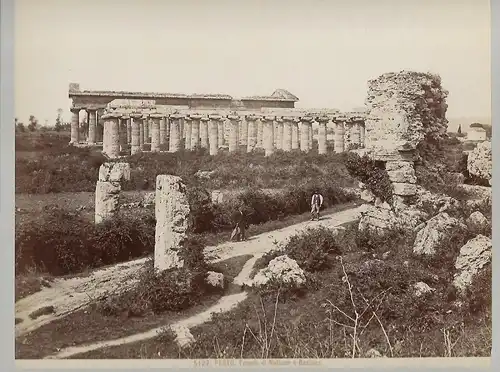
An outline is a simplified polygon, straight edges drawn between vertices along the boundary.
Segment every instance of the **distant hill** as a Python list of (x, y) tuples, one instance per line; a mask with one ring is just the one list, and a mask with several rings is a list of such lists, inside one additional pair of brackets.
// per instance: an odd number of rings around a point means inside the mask
[(485, 124), (486, 125), (491, 126), (491, 117), (447, 117), (448, 121), (449, 121), (448, 126), (448, 132), (456, 132), (460, 124), (462, 127), (462, 133), (467, 133), (470, 124), (475, 123)]

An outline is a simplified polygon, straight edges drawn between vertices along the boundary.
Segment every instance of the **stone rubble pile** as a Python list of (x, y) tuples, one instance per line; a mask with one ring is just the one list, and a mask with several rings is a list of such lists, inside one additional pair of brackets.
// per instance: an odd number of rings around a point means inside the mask
[(294, 283), (298, 285), (305, 283), (306, 279), (304, 271), (299, 266), (296, 261), (290, 258), (286, 255), (282, 255), (271, 260), (266, 268), (260, 270), (255, 276), (251, 282), (251, 286), (261, 286), (266, 284), (273, 280), (282, 283)]

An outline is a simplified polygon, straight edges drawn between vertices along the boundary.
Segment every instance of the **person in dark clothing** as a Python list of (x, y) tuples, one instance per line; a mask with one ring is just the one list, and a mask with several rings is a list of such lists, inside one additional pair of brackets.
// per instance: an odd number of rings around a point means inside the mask
[(236, 238), (237, 241), (241, 241), (245, 240), (246, 221), (244, 212), (242, 207), (239, 207), (238, 210), (233, 213), (232, 218), (234, 226), (235, 226), (231, 237), (232, 239)]

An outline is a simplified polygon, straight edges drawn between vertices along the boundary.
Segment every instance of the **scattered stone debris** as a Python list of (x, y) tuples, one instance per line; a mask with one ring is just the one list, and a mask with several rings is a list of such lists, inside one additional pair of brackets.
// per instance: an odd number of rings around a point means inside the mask
[(267, 284), (270, 280), (275, 280), (281, 283), (291, 283), (293, 282), (298, 285), (305, 283), (306, 279), (304, 271), (299, 266), (296, 261), (290, 258), (286, 255), (282, 255), (271, 260), (266, 268), (260, 270), (253, 279), (252, 284), (254, 286), (261, 286)]
[(366, 358), (381, 358), (383, 357), (381, 353), (377, 350), (373, 348), (371, 349), (369, 349), (365, 354)]
[(206, 282), (210, 285), (215, 288), (224, 288), (224, 275), (221, 273), (216, 272), (212, 271), (208, 271), (206, 279)]
[(430, 287), (430, 286), (423, 282), (418, 282), (414, 284), (415, 296), (419, 297), (423, 295), (424, 294), (433, 292), (435, 289)]
[(488, 224), (488, 220), (481, 212), (477, 211), (475, 211), (467, 218), (466, 223), (469, 228), (475, 230), (479, 230), (485, 228)]
[(184, 348), (190, 345), (195, 342), (194, 336), (192, 334), (189, 329), (185, 326), (179, 324), (175, 324), (170, 327), (170, 328), (174, 333), (176, 336), (175, 342), (182, 348)]
[(465, 231), (466, 226), (457, 219), (448, 215), (446, 212), (442, 212), (432, 218), (427, 222), (425, 227), (418, 231), (413, 248), (413, 253), (418, 254), (433, 255), (438, 245), (447, 235), (451, 230), (457, 227), (462, 227)]
[(479, 235), (470, 240), (460, 249), (460, 253), (456, 260), (455, 267), (459, 272), (455, 276), (453, 283), (456, 288), (463, 292), (472, 282), (473, 277), (484, 267), (491, 262), (492, 250), (492, 242), (490, 238), (483, 235)]

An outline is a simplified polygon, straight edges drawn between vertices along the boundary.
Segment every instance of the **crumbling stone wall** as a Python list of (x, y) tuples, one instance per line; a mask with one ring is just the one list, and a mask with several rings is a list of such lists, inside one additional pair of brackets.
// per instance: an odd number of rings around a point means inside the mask
[(491, 184), (492, 174), (492, 146), (490, 141), (484, 141), (486, 142), (479, 143), (473, 151), (468, 154), (467, 161), (467, 166), (468, 172), (472, 175), (487, 181)]
[(127, 163), (120, 163), (108, 162), (102, 164), (99, 170), (99, 177), (96, 184), (95, 199), (95, 223), (97, 224), (103, 222), (108, 219), (113, 217), (119, 209), (119, 201), (121, 189), (121, 181), (130, 180), (130, 165)]
[[(437, 139), (446, 135), (448, 121), (445, 116), (447, 108), (446, 99), (448, 92), (441, 87), (441, 80), (437, 75), (407, 71), (403, 71), (396, 73), (387, 73), (369, 81), (368, 96), (366, 100), (367, 112), (365, 123), (365, 152), (376, 160), (383, 162), (393, 187), (393, 197), (391, 209), (400, 216), (404, 215), (403, 211), (411, 207), (416, 211), (413, 205), (413, 198), (417, 193), (416, 177), (414, 167), (414, 161), (417, 155), (417, 145), (424, 140)], [(360, 226), (370, 225), (370, 214), (384, 217), (379, 207), (373, 206), (360, 221)], [(386, 222), (377, 221), (377, 227)]]
[(368, 108), (365, 123), (365, 143), (367, 148), (377, 151), (393, 151), (404, 145), (415, 148), (419, 142), (427, 138), (438, 138), (446, 134), (448, 122), (445, 117), (447, 108), (446, 99), (448, 92), (441, 87), (441, 80), (439, 76), (432, 74), (408, 71), (402, 71), (397, 73), (387, 73), (369, 81), (368, 97), (365, 102)]

